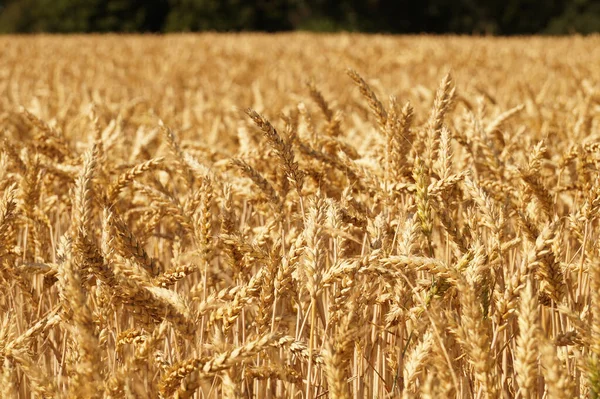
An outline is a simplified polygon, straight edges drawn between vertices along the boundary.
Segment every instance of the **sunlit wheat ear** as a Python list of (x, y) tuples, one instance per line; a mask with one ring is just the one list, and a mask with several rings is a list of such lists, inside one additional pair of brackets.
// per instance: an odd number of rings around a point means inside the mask
[(523, 397), (535, 397), (536, 393), (536, 384), (538, 364), (538, 348), (536, 344), (539, 332), (538, 311), (538, 303), (533, 281), (529, 277), (526, 287), (521, 293), (521, 300), (518, 323), (519, 325), (519, 336), (517, 339), (517, 348), (515, 361), (515, 365), (517, 372), (517, 380)]
[(278, 159), (286, 174), (287, 178), (300, 193), (303, 180), (303, 173), (299, 168), (299, 166), (296, 160), (291, 141), (289, 137), (282, 137), (269, 121), (252, 109), (247, 109), (246, 112), (256, 125), (263, 133), (269, 144), (275, 151)]
[(15, 183), (6, 189), (2, 198), (0, 201), (0, 238), (4, 243), (9, 241), (10, 224), (14, 220), (16, 211), (16, 204), (15, 200), (17, 188)]
[[(317, 87), (314, 82), (310, 81), (307, 84), (310, 96), (315, 103), (319, 108), (321, 112), (325, 118), (327, 122), (327, 127), (326, 131), (328, 135), (335, 137), (339, 136), (341, 133), (341, 129), (340, 124), (341, 122), (339, 113), (333, 109), (329, 103), (324, 97), (320, 90)], [(300, 111), (304, 113), (305, 109)]]

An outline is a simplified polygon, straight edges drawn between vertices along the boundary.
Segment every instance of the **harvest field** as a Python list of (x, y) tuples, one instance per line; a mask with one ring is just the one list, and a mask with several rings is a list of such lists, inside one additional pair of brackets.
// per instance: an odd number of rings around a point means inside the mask
[(600, 396), (600, 252), (598, 227), (600, 214), (600, 38), (484, 38), (416, 36), (314, 35), (300, 33), (275, 35), (69, 36), (0, 37), (0, 310), (0, 398), (567, 398)]

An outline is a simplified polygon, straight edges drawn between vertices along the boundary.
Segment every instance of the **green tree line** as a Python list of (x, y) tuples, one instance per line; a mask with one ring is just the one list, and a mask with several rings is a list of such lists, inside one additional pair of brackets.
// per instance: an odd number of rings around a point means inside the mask
[(540, 33), (545, 34), (588, 33), (600, 31), (600, 1), (594, 0), (424, 0), (419, 2), (403, 0), (146, 0), (0, 0), (0, 32), (9, 33), (53, 32), (164, 32), (187, 31), (280, 31), (299, 30), (322, 31), (351, 31), (397, 33), (451, 33), (515, 35)]

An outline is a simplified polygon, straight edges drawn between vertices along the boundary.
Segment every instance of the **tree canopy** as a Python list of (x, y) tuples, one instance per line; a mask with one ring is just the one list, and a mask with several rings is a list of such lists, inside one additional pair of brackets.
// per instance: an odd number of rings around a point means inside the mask
[(352, 31), (394, 33), (450, 33), (511, 35), (518, 34), (545, 34), (588, 33), (600, 31), (600, 2), (593, 0), (491, 0), (483, 2), (476, 0), (423, 0), (419, 2), (404, 0), (258, 0), (252, 1), (239, 0), (0, 0), (0, 32), (28, 33), (34, 32), (148, 32), (201, 31), (280, 31), (299, 30), (322, 31)]

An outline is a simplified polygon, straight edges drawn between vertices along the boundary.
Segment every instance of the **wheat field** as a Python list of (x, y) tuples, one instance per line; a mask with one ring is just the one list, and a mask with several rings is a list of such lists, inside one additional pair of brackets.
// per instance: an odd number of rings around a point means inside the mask
[(1, 398), (595, 398), (600, 396), (600, 173), (600, 37), (524, 38), (334, 35), (254, 34), (143, 36), (0, 36), (0, 309)]

